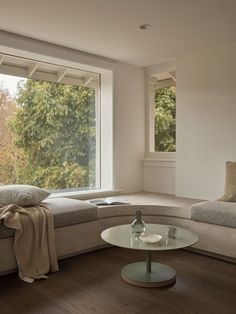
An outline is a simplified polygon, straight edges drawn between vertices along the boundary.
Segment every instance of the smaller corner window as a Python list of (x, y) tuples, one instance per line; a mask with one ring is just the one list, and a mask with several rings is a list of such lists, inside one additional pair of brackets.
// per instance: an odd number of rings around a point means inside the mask
[(152, 131), (153, 137), (151, 150), (154, 152), (176, 152), (176, 91), (175, 72), (170, 73), (164, 73), (151, 77), (151, 94), (152, 118), (153, 122), (152, 125), (153, 129)]

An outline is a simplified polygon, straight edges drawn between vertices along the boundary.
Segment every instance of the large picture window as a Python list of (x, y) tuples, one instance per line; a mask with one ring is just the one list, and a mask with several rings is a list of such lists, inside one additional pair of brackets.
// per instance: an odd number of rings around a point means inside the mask
[(64, 68), (59, 66), (8, 56), (2, 56), (2, 62), (0, 70), (0, 184), (29, 184), (44, 188), (54, 192), (70, 191), (100, 188), (100, 120), (99, 75), (71, 68)]

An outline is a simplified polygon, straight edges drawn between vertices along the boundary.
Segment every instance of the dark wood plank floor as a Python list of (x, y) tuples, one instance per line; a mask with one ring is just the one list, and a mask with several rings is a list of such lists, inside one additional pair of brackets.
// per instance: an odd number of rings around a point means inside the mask
[(159, 252), (153, 253), (153, 260), (165, 263), (175, 268), (177, 272), (177, 280), (175, 284), (169, 287), (159, 288), (142, 288), (133, 286), (126, 283), (120, 278), (121, 267), (128, 263), (145, 259), (144, 253), (135, 251), (117, 248), (109, 248), (60, 261), (60, 271), (50, 275), (50, 279), (37, 281), (31, 285), (21, 281), (16, 274), (12, 274), (0, 277), (0, 314), (25, 314), (30, 313), (39, 314), (114, 314), (118, 313), (137, 314), (173, 314), (178, 313), (195, 314), (199, 313), (216, 314), (227, 314), (236, 313), (236, 265), (194, 253), (181, 250), (169, 252)]

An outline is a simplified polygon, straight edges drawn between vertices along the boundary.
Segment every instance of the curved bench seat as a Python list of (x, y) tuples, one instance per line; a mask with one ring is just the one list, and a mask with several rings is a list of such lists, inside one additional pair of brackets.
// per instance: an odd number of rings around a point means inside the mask
[[(54, 221), (54, 227), (57, 228), (75, 224), (78, 224), (90, 221), (98, 220), (98, 207), (88, 202), (73, 199), (65, 198), (51, 198), (44, 200), (41, 204), (45, 205), (53, 213)], [(3, 238), (13, 237), (16, 230), (6, 227), (1, 220), (0, 223), (0, 239)]]
[(190, 207), (190, 213), (191, 219), (195, 220), (196, 221), (208, 223), (216, 225), (220, 225), (222, 226), (236, 228), (236, 206), (235, 202), (227, 202), (221, 201), (215, 200), (217, 201), (208, 201), (202, 202), (195, 204)]
[(186, 208), (174, 206), (160, 205), (152, 205), (148, 204), (136, 205), (131, 204), (129, 205), (119, 205), (103, 206), (98, 208), (98, 219), (108, 218), (112, 217), (121, 216), (134, 216), (136, 210), (141, 210), (144, 216), (170, 216), (182, 218), (190, 218), (189, 210)]
[[(137, 209), (142, 210), (143, 216), (143, 220), (147, 223), (157, 223), (171, 225), (175, 225), (189, 229), (197, 233), (199, 237), (199, 241), (193, 247), (208, 254), (216, 254), (225, 259), (236, 261), (236, 251), (235, 247), (236, 239), (236, 229), (234, 228), (220, 226), (191, 220), (190, 217), (190, 209), (185, 207), (165, 205), (119, 205), (98, 207), (98, 215), (97, 219), (55, 228), (55, 233), (57, 254), (59, 259), (97, 249), (107, 246), (101, 238), (101, 232), (105, 229), (112, 226), (122, 224), (130, 224), (134, 219), (134, 214)], [(12, 248), (13, 237), (0, 239), (0, 249), (1, 253), (0, 266), (0, 274), (7, 273), (16, 270), (16, 262)]]

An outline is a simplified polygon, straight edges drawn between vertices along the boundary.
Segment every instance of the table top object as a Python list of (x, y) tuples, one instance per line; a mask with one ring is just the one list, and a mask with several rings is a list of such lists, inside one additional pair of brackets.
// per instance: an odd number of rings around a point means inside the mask
[(108, 243), (117, 246), (125, 248), (140, 250), (158, 251), (166, 250), (170, 250), (182, 248), (187, 247), (192, 245), (198, 241), (198, 236), (193, 232), (189, 230), (179, 227), (175, 226), (176, 230), (175, 238), (169, 238), (166, 233), (167, 228), (170, 225), (154, 224), (146, 224), (146, 234), (154, 234), (159, 235), (162, 237), (160, 240), (153, 243), (142, 241), (142, 239), (132, 234), (132, 230), (131, 225), (127, 224), (125, 225), (120, 225), (109, 228), (103, 231), (101, 235), (102, 239)]
[(158, 234), (152, 233), (144, 233), (142, 234), (141, 234), (139, 238), (144, 242), (149, 243), (155, 243), (159, 242), (162, 238), (162, 236)]

